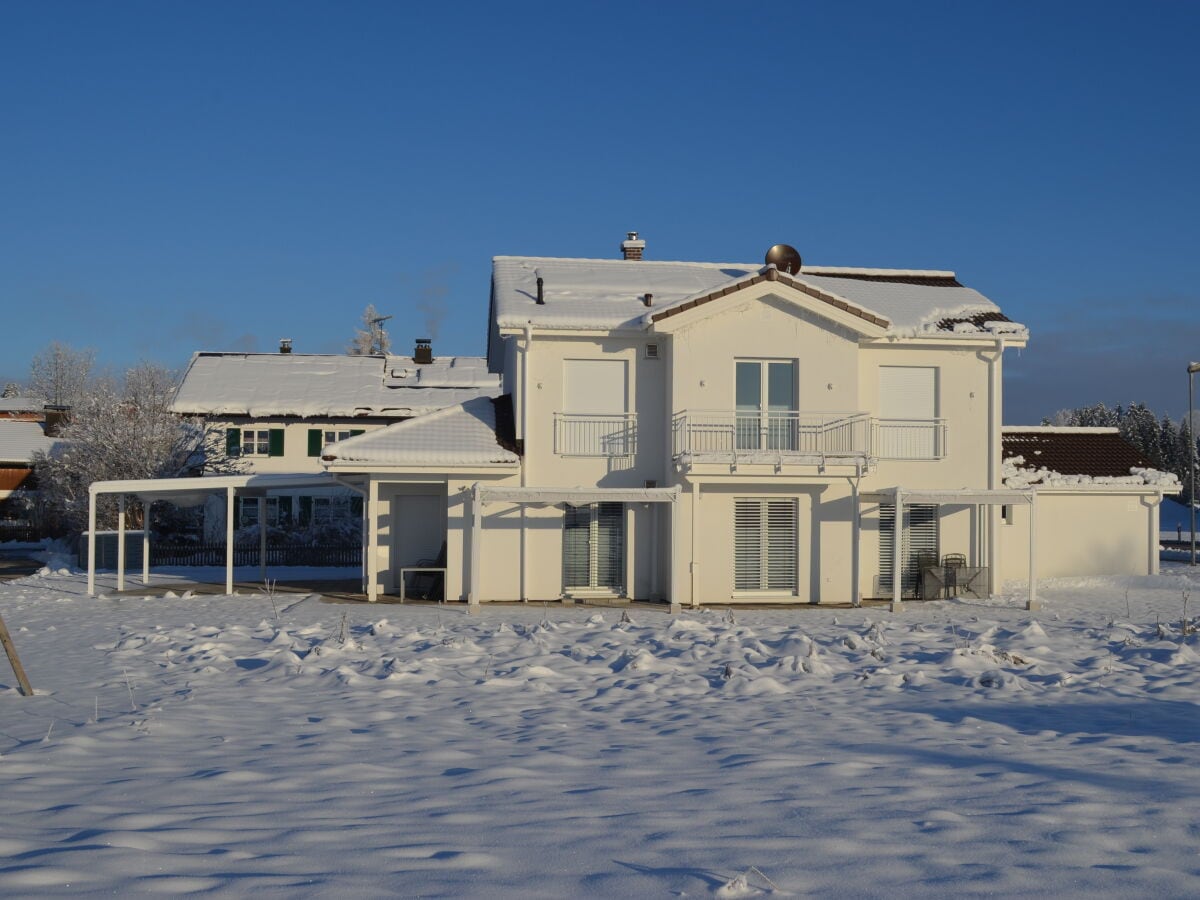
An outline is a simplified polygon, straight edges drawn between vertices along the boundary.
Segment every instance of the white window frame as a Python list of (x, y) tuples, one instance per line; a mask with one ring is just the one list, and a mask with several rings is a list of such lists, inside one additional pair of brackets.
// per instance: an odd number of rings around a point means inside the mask
[(323, 430), (324, 443), (327, 445), (338, 442), (343, 440), (347, 440), (351, 435), (350, 430)]
[(241, 456), (269, 456), (270, 440), (270, 429), (259, 429), (242, 429), (241, 436)]

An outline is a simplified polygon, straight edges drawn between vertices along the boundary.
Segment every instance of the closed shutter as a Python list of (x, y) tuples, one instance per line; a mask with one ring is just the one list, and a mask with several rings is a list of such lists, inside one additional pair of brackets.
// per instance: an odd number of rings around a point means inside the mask
[[(939, 559), (939, 531), (938, 506), (929, 504), (909, 504), (904, 507), (905, 514), (906, 542), (902, 547), (902, 575), (901, 579), (902, 593), (906, 596), (917, 596), (920, 574), (918, 562), (920, 554), (928, 554)], [(881, 504), (879, 513), (880, 547), (879, 571), (880, 575), (879, 593), (884, 596), (891, 596), (894, 565), (895, 529), (895, 506), (890, 504)]]
[(268, 455), (272, 457), (279, 457), (284, 455), (284, 429), (269, 429)]
[(595, 581), (594, 586), (620, 592), (623, 586), (624, 576), (624, 506), (619, 503), (597, 503), (593, 511), (595, 523), (592, 555), (594, 562)]
[(307, 454), (310, 458), (319, 456), (324, 444), (323, 439), (323, 431), (320, 429), (309, 429), (307, 433)]
[(348, 432), (350, 437), (354, 437), (365, 433), (365, 429), (352, 429)]
[(228, 428), (226, 431), (226, 452), (228, 457), (239, 457), (241, 454), (241, 429), (237, 428)]
[(881, 458), (904, 459), (929, 459), (938, 456), (937, 403), (937, 368), (931, 367), (882, 366), (879, 375), (879, 405), (880, 419), (879, 438), (876, 454)]
[(591, 515), (590, 506), (575, 506), (567, 505), (564, 515), (563, 558), (563, 582), (565, 588), (588, 587), (590, 580), (590, 544), (589, 535)]
[(740, 591), (762, 590), (776, 592), (795, 592), (797, 588), (798, 518), (796, 501), (791, 499), (737, 499), (735, 503), (735, 555), (734, 589)]

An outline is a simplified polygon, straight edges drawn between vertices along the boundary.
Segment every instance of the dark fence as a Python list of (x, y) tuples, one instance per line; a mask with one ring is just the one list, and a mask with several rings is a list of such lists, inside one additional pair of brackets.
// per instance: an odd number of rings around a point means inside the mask
[(9, 541), (22, 542), (35, 542), (41, 540), (44, 536), (39, 530), (31, 526), (21, 525), (9, 525), (0, 521), (0, 543)]
[[(349, 567), (362, 565), (362, 545), (350, 545), (269, 545), (266, 549), (266, 565), (271, 566)], [(226, 562), (226, 548), (224, 544), (159, 544), (151, 542), (151, 566), (224, 566)], [(234, 545), (234, 566), (254, 566), (260, 563), (260, 546), (256, 543), (251, 545)]]

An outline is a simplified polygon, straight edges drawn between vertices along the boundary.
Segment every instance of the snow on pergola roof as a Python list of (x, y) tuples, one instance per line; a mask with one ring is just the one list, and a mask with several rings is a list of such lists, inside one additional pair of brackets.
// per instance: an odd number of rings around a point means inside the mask
[(500, 391), (500, 377), (487, 371), (486, 360), (478, 357), (444, 357), (420, 366), (407, 357), (264, 353), (260, 354), (200, 352), (194, 355), (171, 407), (177, 413), (196, 415), (331, 417), (411, 417), (482, 396), (496, 396)]
[[(729, 263), (663, 262), (643, 260), (574, 259), (500, 256), (493, 259), (494, 317), (499, 328), (523, 328), (528, 322), (538, 327), (583, 330), (644, 330), (653, 320), (676, 307), (699, 304), (761, 280), (766, 270), (759, 264)], [(960, 285), (952, 271), (862, 269), (804, 266), (797, 276), (779, 276), (779, 280), (861, 315), (895, 336), (943, 331), (987, 333), (993, 320), (1001, 330), (1024, 333), (1024, 327), (1007, 321), (995, 304), (977, 291)], [(537, 277), (543, 278), (544, 304), (537, 304)], [(649, 310), (642, 301), (647, 293), (653, 294)]]
[(504, 433), (511, 430), (511, 405), (507, 396), (496, 399), (483, 397), (341, 441), (327, 447), (322, 460), (329, 469), (358, 471), (375, 466), (426, 466), (517, 467), (521, 458), (505, 443)]

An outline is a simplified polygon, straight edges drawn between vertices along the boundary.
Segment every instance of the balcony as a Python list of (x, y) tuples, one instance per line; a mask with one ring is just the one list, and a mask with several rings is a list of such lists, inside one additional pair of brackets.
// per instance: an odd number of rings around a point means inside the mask
[(677, 461), (685, 459), (690, 463), (776, 464), (824, 466), (828, 464), (867, 465), (877, 459), (939, 460), (945, 455), (946, 427), (944, 420), (912, 420), (874, 419), (864, 412), (833, 412), (805, 413), (792, 411), (752, 413), (732, 411), (685, 410), (672, 417), (672, 453)]
[(554, 453), (563, 456), (588, 457), (631, 457), (637, 453), (637, 425), (636, 414), (578, 414), (554, 413)]

